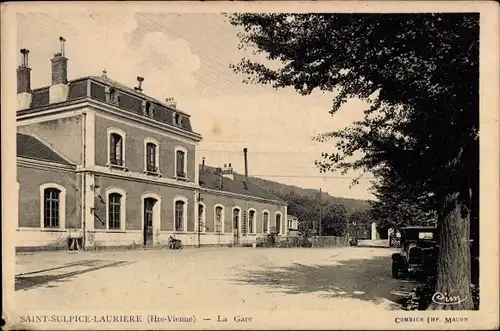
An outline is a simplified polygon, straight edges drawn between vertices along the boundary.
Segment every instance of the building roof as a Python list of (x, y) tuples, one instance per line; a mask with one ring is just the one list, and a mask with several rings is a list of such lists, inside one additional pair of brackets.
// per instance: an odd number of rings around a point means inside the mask
[(26, 134), (17, 133), (17, 156), (28, 158), (58, 163), (67, 165), (71, 164), (49, 147), (34, 137)]
[(199, 178), (200, 186), (207, 189), (250, 196), (263, 199), (271, 200), (280, 204), (286, 204), (285, 201), (254, 183), (250, 181), (245, 185), (245, 176), (233, 172), (234, 177), (234, 181), (226, 177), (223, 178), (222, 183), (222, 187), (221, 189), (220, 180), (221, 176), (217, 174), (217, 169), (213, 167), (205, 166), (203, 171), (200, 167)]
[[(68, 82), (69, 88), (68, 101), (80, 99), (90, 98), (98, 100), (102, 102), (106, 102), (106, 87), (113, 87), (118, 91), (119, 101), (117, 107), (144, 116), (142, 108), (142, 102), (146, 100), (155, 105), (155, 111), (152, 118), (156, 120), (171, 125), (193, 133), (190, 120), (190, 115), (166, 103), (151, 97), (142, 92), (137, 91), (108, 77), (104, 76), (91, 76), (79, 78)], [(34, 112), (33, 108), (37, 108), (49, 105), (49, 91), (50, 85), (32, 90), (32, 101), (30, 109), (24, 110), (17, 112), (21, 114)], [(174, 113), (180, 115), (181, 119), (181, 125), (174, 124)]]

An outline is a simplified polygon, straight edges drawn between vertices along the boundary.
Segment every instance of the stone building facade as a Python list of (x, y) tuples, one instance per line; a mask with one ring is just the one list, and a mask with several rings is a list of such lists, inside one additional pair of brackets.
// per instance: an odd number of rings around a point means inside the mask
[(248, 176), (236, 174), (229, 166), (222, 169), (197, 164), (197, 147), (203, 136), (192, 130), (190, 115), (178, 109), (171, 99), (162, 102), (146, 95), (142, 90), (143, 77), (138, 77), (138, 85), (132, 89), (107, 77), (105, 72), (100, 76), (91, 76), (67, 81), (68, 61), (64, 54), (65, 39), (61, 38), (61, 51), (52, 58), (52, 86), (30, 90), (31, 69), (27, 64), (28, 50), (22, 50), (23, 61), (18, 69), (17, 160), (19, 191), (19, 216), (16, 241), (18, 249), (92, 248), (112, 246), (149, 246), (166, 245), (170, 236), (181, 239), (185, 245), (230, 245), (252, 243), (256, 237), (272, 231), (282, 234), (286, 233), (286, 203), (247, 180)]

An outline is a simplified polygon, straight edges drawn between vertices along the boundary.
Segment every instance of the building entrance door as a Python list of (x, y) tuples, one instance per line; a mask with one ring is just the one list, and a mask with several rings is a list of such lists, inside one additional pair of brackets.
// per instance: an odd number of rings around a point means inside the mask
[(153, 208), (156, 203), (156, 199), (151, 198), (148, 198), (144, 199), (144, 219), (143, 238), (143, 242), (144, 246), (149, 246), (153, 245), (153, 226), (154, 208)]
[(238, 244), (239, 243), (240, 233), (239, 229), (240, 230), (239, 226), (240, 222), (240, 210), (236, 208), (233, 211), (233, 227), (234, 241), (233, 239), (234, 244)]

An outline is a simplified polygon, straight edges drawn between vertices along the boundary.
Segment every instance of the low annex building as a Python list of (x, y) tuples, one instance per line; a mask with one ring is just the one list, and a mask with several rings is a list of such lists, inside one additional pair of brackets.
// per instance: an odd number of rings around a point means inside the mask
[(235, 173), (231, 167), (215, 168), (197, 165), (197, 146), (203, 137), (191, 128), (190, 115), (178, 109), (171, 97), (162, 102), (146, 95), (141, 88), (145, 78), (137, 77), (137, 87), (130, 88), (107, 77), (107, 73), (67, 81), (68, 61), (64, 54), (65, 40), (61, 37), (61, 51), (52, 58), (52, 85), (32, 90), (30, 84), (31, 69), (28, 65), (28, 50), (21, 50), (22, 62), (17, 71), (18, 91), (17, 130), (17, 179), (19, 186), (19, 214), (16, 243), (17, 249), (93, 248), (111, 246), (145, 246), (166, 245), (170, 236), (181, 239), (184, 245), (231, 245), (255, 242), (257, 236), (273, 231), (282, 235), (286, 234), (287, 205), (284, 201), (248, 181), (248, 177)]

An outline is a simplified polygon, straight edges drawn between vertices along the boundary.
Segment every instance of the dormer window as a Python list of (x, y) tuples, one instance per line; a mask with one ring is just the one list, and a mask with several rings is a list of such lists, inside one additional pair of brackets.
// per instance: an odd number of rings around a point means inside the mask
[(119, 100), (118, 91), (113, 87), (106, 87), (105, 93), (106, 95), (106, 100), (107, 102), (116, 106), (120, 105), (119, 104)]
[(176, 113), (173, 114), (174, 124), (174, 125), (178, 126), (182, 126), (182, 118), (180, 114), (176, 112)]
[(145, 100), (147, 101), (143, 101), (142, 104), (143, 115), (150, 117), (154, 117), (154, 104), (149, 101)]

